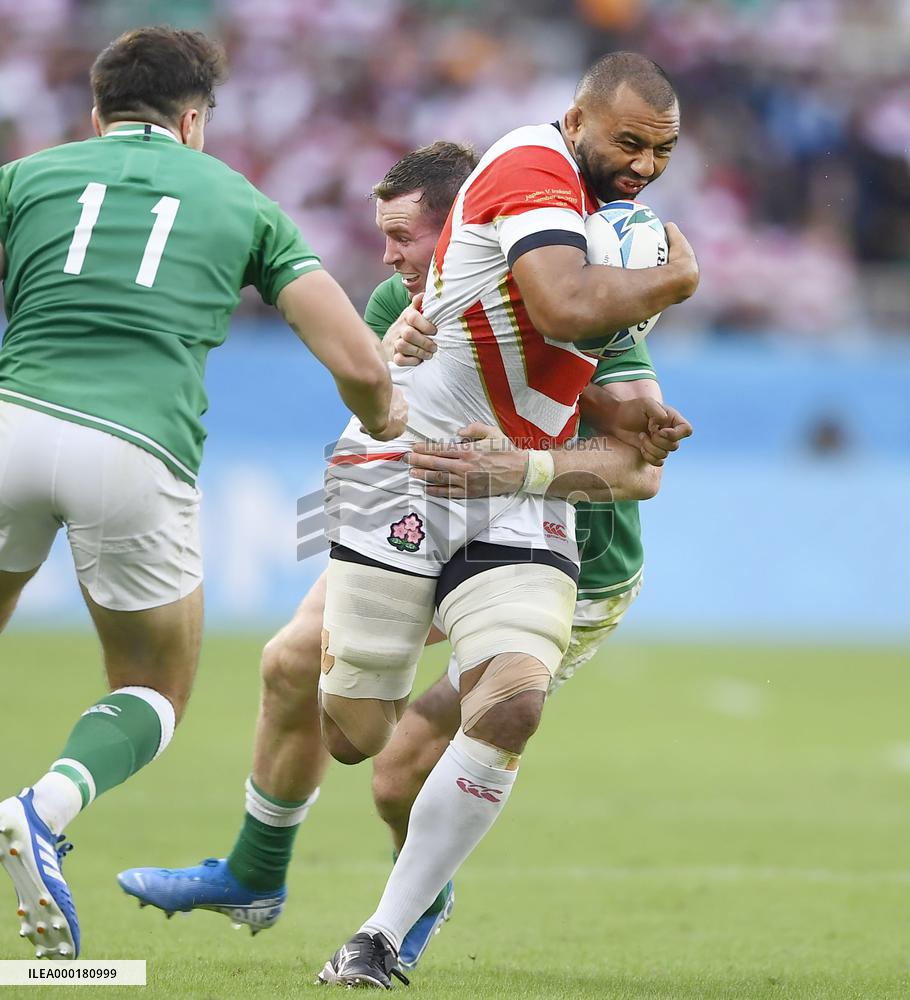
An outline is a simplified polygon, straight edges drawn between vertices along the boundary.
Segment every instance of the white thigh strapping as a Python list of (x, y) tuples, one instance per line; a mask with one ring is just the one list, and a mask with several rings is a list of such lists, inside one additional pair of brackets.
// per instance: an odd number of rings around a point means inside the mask
[[(596, 601), (588, 600), (577, 601), (569, 645), (558, 668), (551, 681), (548, 694), (552, 694), (559, 687), (574, 676), (578, 669), (595, 656), (601, 646), (617, 627), (640, 592), (642, 583), (640, 578), (634, 587), (620, 595)], [(450, 656), (447, 668), (447, 679), (455, 691), (460, 691), (460, 672), (457, 658), (454, 652)]]
[(418, 662), (433, 619), (436, 582), (434, 577), (416, 576), (340, 560), (329, 561), (324, 619), (324, 649), (320, 689), (326, 693), (353, 699), (373, 698), (390, 701), (406, 697), (412, 688)]
[(521, 563), (494, 567), (467, 579), (446, 596), (440, 605), (439, 611), (462, 673), (500, 653), (525, 653), (544, 663), (552, 675), (558, 667), (569, 641), (573, 611), (577, 592), (575, 582), (562, 571), (548, 565), (533, 563)]

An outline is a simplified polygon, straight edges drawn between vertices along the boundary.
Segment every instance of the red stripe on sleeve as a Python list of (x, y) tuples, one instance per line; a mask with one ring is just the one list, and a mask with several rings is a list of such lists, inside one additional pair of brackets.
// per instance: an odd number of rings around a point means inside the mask
[(464, 196), (463, 211), (463, 224), (487, 224), (500, 217), (516, 215), (539, 208), (566, 208), (583, 215), (585, 200), (579, 178), (569, 161), (556, 150), (543, 146), (521, 146), (506, 151), (497, 157), (474, 179)]

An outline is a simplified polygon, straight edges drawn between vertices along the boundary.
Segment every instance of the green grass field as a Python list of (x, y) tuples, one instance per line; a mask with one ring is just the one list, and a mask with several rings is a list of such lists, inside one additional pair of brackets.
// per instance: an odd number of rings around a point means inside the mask
[[(416, 998), (799, 998), (876, 1000), (910, 996), (907, 918), (910, 901), (910, 680), (907, 651), (645, 646), (614, 644), (552, 700), (504, 816), (459, 875), (456, 913), (415, 974), (409, 994)], [(208, 638), (197, 689), (186, 720), (166, 755), (123, 787), (100, 799), (69, 831), (77, 847), (65, 865), (81, 918), (85, 958), (147, 958), (149, 997), (264, 998), (318, 995), (313, 974), (373, 909), (390, 864), (390, 846), (368, 798), (368, 765), (331, 770), (319, 803), (301, 830), (290, 880), (290, 907), (276, 928), (253, 938), (212, 913), (167, 921), (158, 910), (141, 910), (116, 887), (115, 872), (140, 864), (186, 865), (230, 849), (241, 815), (257, 696), (258, 650), (264, 636)], [(14, 632), (0, 640), (6, 706), (0, 742), (0, 775), (10, 791), (37, 777), (61, 747), (72, 721), (103, 689), (94, 641), (86, 636)], [(0, 958), (30, 958), (30, 949), (18, 939), (12, 891), (4, 887), (0, 902)], [(420, 679), (425, 685), (443, 665), (439, 653), (427, 656)], [(82, 987), (78, 997), (114, 997), (131, 989)]]

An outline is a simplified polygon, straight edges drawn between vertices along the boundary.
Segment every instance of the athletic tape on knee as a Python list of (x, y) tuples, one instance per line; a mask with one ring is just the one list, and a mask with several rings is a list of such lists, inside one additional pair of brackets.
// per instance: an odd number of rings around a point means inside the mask
[(463, 728), (458, 730), (453, 738), (452, 742), (474, 761), (482, 766), (498, 770), (513, 771), (517, 770), (520, 762), (520, 755), (497, 747), (484, 741), (468, 736)]
[(369, 698), (347, 698), (322, 691), (321, 699), (322, 710), (329, 716), (349, 742), (364, 756), (373, 757), (385, 747), (391, 737), (398, 720), (398, 715), (395, 702)]
[(434, 578), (414, 576), (332, 559), (329, 566), (324, 625), (321, 691), (346, 699), (373, 699), (393, 701), (409, 696), (418, 661), (432, 622), (436, 582)]
[(535, 658), (523, 653), (506, 653), (494, 657), (475, 686), (462, 699), (462, 728), (468, 732), (493, 707), (519, 694), (529, 691), (547, 691), (552, 676), (547, 667)]
[(158, 717), (161, 728), (161, 733), (158, 748), (152, 760), (157, 759), (166, 748), (172, 739), (175, 729), (176, 721), (174, 708), (171, 701), (154, 689), (142, 686), (129, 686), (113, 691), (112, 694), (126, 694), (143, 700), (153, 709)]
[(558, 569), (546, 565), (525, 563), (495, 567), (468, 579), (455, 588), (440, 604), (440, 613), (462, 673), (500, 653), (525, 653), (543, 663), (551, 674), (555, 673), (568, 645), (577, 590), (573, 580)]

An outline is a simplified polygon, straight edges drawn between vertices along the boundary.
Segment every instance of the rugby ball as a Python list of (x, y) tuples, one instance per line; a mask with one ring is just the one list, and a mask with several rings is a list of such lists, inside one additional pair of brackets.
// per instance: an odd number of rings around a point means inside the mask
[[(663, 225), (648, 207), (634, 201), (613, 201), (589, 216), (586, 222), (587, 260), (592, 264), (629, 268), (641, 268), (658, 266), (668, 262), (668, 246)], [(617, 357), (644, 339), (653, 328), (659, 318), (659, 313), (633, 327), (624, 329), (604, 338), (595, 338), (577, 342), (575, 346), (586, 353), (605, 358)]]

